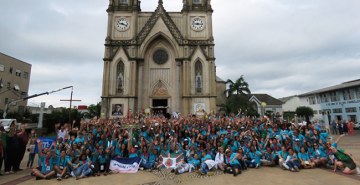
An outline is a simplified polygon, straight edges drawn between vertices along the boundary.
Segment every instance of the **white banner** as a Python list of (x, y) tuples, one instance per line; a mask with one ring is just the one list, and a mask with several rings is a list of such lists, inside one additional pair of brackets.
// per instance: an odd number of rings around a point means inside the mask
[(111, 160), (110, 165), (110, 170), (115, 172), (122, 173), (137, 173), (137, 172), (139, 168), (140, 162), (141, 164), (141, 160), (140, 158), (136, 158), (139, 160), (130, 159), (132, 158), (129, 158), (125, 159), (117, 159)]

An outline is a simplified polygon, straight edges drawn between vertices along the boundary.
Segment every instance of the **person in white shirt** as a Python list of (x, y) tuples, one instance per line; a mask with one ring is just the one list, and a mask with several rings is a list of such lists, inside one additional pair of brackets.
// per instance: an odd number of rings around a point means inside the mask
[(220, 170), (224, 171), (226, 165), (224, 161), (224, 149), (223, 147), (219, 147), (219, 150), (217, 154), (216, 153), (215, 161), (217, 168), (222, 169)]
[(63, 125), (60, 126), (60, 123), (59, 123), (55, 125), (55, 130), (57, 134), (57, 138), (62, 138), (64, 141), (70, 138), (68, 138), (69, 136), (67, 128), (63, 127), (65, 126)]

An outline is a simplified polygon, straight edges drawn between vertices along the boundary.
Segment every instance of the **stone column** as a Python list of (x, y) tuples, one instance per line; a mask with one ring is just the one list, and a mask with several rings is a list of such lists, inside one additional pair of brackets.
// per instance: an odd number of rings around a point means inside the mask
[(144, 62), (143, 60), (139, 60), (137, 61), (138, 67), (138, 74), (137, 85), (138, 83), (137, 92), (137, 96), (138, 112), (140, 112), (143, 107), (143, 95), (142, 97), (143, 91), (142, 92), (143, 86), (143, 74), (144, 66)]
[(176, 60), (177, 70), (177, 85), (178, 83), (177, 90), (177, 98), (178, 102), (176, 106), (176, 110), (172, 110), (175, 111), (179, 112), (183, 109), (181, 109), (182, 99), (182, 95), (181, 90), (182, 90), (181, 86), (182, 88), (181, 74), (182, 60)]

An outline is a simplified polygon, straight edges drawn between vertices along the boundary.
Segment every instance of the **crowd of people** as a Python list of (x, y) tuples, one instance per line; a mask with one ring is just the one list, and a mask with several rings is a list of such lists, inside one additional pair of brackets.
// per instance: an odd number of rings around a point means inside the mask
[[(171, 172), (178, 174), (195, 171), (204, 175), (215, 170), (221, 170), (225, 173), (235, 176), (250, 168), (277, 167), (293, 172), (298, 172), (303, 169), (322, 168), (329, 168), (347, 174), (360, 174), (360, 170), (351, 154), (337, 147), (337, 143), (344, 135), (339, 136), (336, 141), (329, 140), (329, 133), (323, 130), (318, 123), (308, 123), (304, 125), (284, 122), (279, 118), (253, 117), (230, 114), (229, 115), (221, 114), (207, 115), (202, 116), (191, 115), (185, 116), (178, 115), (167, 118), (162, 115), (137, 115), (125, 118), (81, 120), (79, 129), (69, 124), (55, 124), (57, 139), (49, 146), (43, 147), (42, 141), (37, 138), (36, 134), (32, 131), (28, 138), (29, 161), (26, 166), (32, 168), (32, 174), (38, 179), (47, 179), (56, 178), (60, 180), (70, 177), (78, 179), (91, 176), (107, 175), (111, 173), (110, 166), (111, 159), (141, 157), (140, 170), (151, 170), (163, 168), (163, 158), (175, 154), (183, 157)], [(18, 169), (17, 162), (7, 163), (7, 160), (13, 160), (10, 155), (15, 153), (9, 144), (16, 138), (20, 138), (24, 133), (25, 126), (21, 128), (20, 132), (16, 132), (16, 127), (12, 127), (7, 135), (7, 142), (0, 142), (0, 156), (7, 152), (4, 162), (9, 165), (5, 168), (5, 173)], [(38, 162), (33, 169), (34, 159), (38, 153)]]

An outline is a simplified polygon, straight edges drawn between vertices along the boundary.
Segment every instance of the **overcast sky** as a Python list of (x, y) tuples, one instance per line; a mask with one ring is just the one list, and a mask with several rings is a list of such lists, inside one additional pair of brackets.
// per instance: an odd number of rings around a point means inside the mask
[[(223, 79), (236, 79), (243, 74), (248, 82), (253, 93), (266, 93), (278, 98), (302, 93), (360, 78), (360, 0), (211, 0), (214, 11), (213, 17), (217, 72), (218, 76)], [(32, 70), (29, 95), (54, 90), (71, 85), (74, 85), (74, 98), (83, 101), (74, 105), (87, 104), (92, 104), (100, 101), (102, 82), (104, 41), (107, 27), (107, 12), (108, 0), (1, 0), (0, 5), (0, 52), (32, 64)], [(69, 104), (58, 100), (70, 98), (70, 89), (29, 100), (29, 106), (39, 106), (41, 101), (54, 106), (67, 106)], [(166, 11), (180, 11), (182, 7), (182, 0), (163, 0)], [(142, 0), (142, 11), (152, 11), (156, 9), (158, 0)]]

